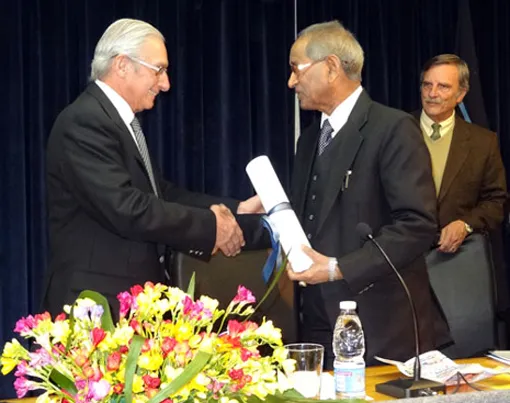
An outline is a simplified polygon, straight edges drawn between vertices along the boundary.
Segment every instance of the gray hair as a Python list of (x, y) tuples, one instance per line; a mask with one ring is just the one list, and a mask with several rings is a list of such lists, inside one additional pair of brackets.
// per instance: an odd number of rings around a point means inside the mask
[(306, 47), (306, 56), (315, 61), (323, 59), (330, 55), (336, 55), (339, 59), (345, 73), (350, 80), (357, 81), (361, 81), (361, 73), (364, 61), (364, 53), (361, 46), (352, 33), (345, 28), (340, 22), (335, 20), (328, 22), (316, 24), (310, 26), (301, 31), (298, 37), (304, 37), (309, 40)]
[(445, 65), (454, 65), (458, 68), (459, 84), (459, 88), (468, 92), (469, 90), (469, 83), (470, 75), (469, 68), (466, 62), (458, 56), (454, 54), (442, 54), (434, 57), (428, 60), (425, 64), (422, 70), (420, 77), (420, 86), (423, 82), (424, 74), (434, 66)]
[(90, 81), (103, 78), (110, 70), (113, 58), (120, 54), (124, 54), (128, 56), (137, 57), (140, 49), (142, 45), (148, 37), (156, 37), (164, 41), (164, 38), (160, 31), (148, 23), (139, 20), (129, 19), (120, 19), (111, 24), (102, 35), (96, 46), (93, 59), (91, 65), (91, 72)]

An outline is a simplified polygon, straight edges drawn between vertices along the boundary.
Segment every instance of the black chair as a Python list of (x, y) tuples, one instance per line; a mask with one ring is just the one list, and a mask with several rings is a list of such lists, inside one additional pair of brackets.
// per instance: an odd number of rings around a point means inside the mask
[(443, 253), (433, 249), (426, 257), (431, 285), (442, 307), (449, 324), (455, 344), (444, 349), (443, 353), (452, 359), (477, 356), (491, 349), (500, 348), (498, 322), (496, 316), (496, 297), (493, 267), (489, 243), (486, 237), (480, 234), (471, 234), (464, 242), (455, 254)]
[[(180, 253), (174, 254), (171, 260), (171, 284), (180, 288), (186, 290), (193, 273), (195, 273), (195, 296), (207, 295), (220, 301), (220, 307), (225, 308), (236, 294), (238, 285), (242, 285), (251, 290), (254, 294), (258, 302), (264, 295), (268, 287), (264, 282), (262, 276), (262, 269), (269, 253), (265, 250), (259, 251), (246, 251), (233, 258), (226, 257), (220, 253), (216, 255), (207, 263)], [(273, 321), (274, 325), (282, 329), (283, 339), (285, 343), (295, 342), (297, 337), (297, 315), (294, 309), (293, 285), (284, 272), (281, 277), (279, 283), (251, 319), (259, 323), (263, 316)]]

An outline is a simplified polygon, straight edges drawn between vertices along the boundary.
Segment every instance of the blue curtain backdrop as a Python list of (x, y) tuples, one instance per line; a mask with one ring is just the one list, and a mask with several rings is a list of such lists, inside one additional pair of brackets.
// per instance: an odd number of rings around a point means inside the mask
[[(45, 144), (56, 115), (81, 92), (86, 84), (94, 46), (105, 28), (115, 19), (125, 17), (139, 18), (152, 23), (166, 36), (170, 63), (171, 91), (159, 96), (156, 107), (143, 115), (144, 128), (157, 163), (169, 179), (195, 190), (244, 198), (253, 193), (243, 168), (254, 155), (269, 154), (285, 187), (289, 184), (294, 146), (293, 93), (286, 88), (288, 76), (288, 54), (294, 36), (294, 0), (2, 0), (0, 4), (2, 71), (0, 174), (0, 345), (12, 337), (12, 329), (17, 318), (37, 311), (40, 297), (40, 286), (48, 257), (44, 176)], [(478, 59), (481, 88), (490, 128), (498, 132), (507, 172), (510, 167), (510, 75), (510, 2), (503, 0), (469, 1), (459, 0), (297, 0), (298, 30), (312, 23), (337, 18), (355, 33), (365, 50), (366, 59), (362, 83), (375, 100), (409, 111), (419, 108), (419, 72), (424, 61), (435, 54), (455, 51), (459, 7), (470, 7), (473, 39)], [(11, 379), (0, 377), (0, 397), (13, 396)], [(303, 114), (304, 125), (311, 114)]]

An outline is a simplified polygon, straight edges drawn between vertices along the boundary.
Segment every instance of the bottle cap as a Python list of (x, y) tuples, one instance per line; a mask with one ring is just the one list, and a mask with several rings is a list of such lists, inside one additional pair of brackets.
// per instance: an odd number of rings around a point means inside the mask
[(340, 309), (343, 310), (355, 310), (357, 307), (357, 303), (354, 301), (341, 301), (339, 305)]

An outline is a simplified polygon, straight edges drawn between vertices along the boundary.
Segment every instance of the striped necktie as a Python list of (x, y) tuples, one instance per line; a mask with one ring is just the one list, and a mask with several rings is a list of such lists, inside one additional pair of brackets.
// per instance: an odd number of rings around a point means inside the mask
[(333, 130), (332, 126), (330, 124), (328, 119), (326, 119), (323, 123), (323, 124), (320, 130), (320, 133), (318, 149), (318, 153), (319, 157), (321, 155), (332, 140), (332, 136)]
[(138, 147), (140, 153), (148, 174), (154, 193), (158, 196), (158, 193), (154, 177), (151, 163), (145, 138), (139, 121), (136, 116), (135, 116), (131, 124), (135, 137)]

